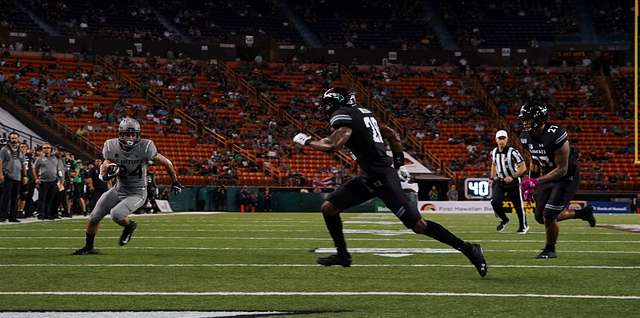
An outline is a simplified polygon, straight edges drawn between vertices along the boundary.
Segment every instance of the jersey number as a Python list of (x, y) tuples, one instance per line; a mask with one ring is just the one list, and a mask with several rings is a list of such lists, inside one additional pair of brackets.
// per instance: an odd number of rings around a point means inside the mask
[(367, 128), (368, 127), (371, 131), (374, 142), (379, 143), (384, 143), (382, 136), (380, 132), (378, 124), (375, 118), (371, 117), (364, 117), (364, 121)]
[(119, 177), (125, 179), (130, 176), (133, 177), (137, 176), (138, 178), (142, 178), (142, 166), (140, 163), (135, 169), (130, 172), (128, 172), (126, 166), (122, 165), (119, 165)]
[(555, 125), (551, 125), (548, 129), (547, 131), (553, 133), (555, 133), (558, 127), (558, 126)]

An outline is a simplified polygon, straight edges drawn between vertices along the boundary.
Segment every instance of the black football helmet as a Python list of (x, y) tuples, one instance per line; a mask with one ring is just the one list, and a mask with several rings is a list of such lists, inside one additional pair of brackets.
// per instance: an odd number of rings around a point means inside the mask
[(132, 118), (127, 117), (122, 119), (119, 125), (118, 130), (118, 139), (121, 146), (124, 150), (129, 150), (140, 141), (141, 137), (141, 127), (138, 121)]
[(548, 119), (548, 107), (544, 105), (540, 104), (525, 104), (521, 106), (521, 108), (518, 117), (519, 120), (522, 125), (522, 130), (525, 132), (529, 132), (536, 131), (539, 127), (544, 126)]
[(321, 107), (323, 111), (330, 115), (336, 110), (341, 107), (352, 107), (356, 105), (355, 94), (347, 89), (342, 87), (336, 87), (328, 90), (323, 94), (321, 101)]

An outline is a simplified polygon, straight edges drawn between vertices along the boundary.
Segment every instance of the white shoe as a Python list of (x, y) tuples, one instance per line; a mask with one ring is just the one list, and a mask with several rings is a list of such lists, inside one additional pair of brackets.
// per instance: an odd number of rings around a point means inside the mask
[(528, 225), (526, 226), (521, 230), (519, 230), (515, 233), (520, 234), (527, 234), (528, 230), (529, 230), (529, 226)]

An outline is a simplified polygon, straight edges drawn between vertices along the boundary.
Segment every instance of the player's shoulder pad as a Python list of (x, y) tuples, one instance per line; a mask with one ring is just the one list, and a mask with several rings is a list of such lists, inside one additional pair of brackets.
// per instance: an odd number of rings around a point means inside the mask
[(549, 124), (545, 129), (544, 134), (544, 140), (545, 144), (550, 146), (554, 148), (558, 148), (568, 140), (568, 135), (567, 131), (557, 125), (553, 124)]
[(110, 160), (110, 161), (114, 159), (113, 156), (114, 153), (119, 150), (119, 142), (117, 138), (113, 138), (115, 139), (109, 139), (105, 141), (102, 152), (104, 160), (105, 159)]
[(353, 115), (351, 111), (350, 112), (351, 108), (344, 107), (337, 109), (331, 116), (330, 121), (330, 125), (335, 128), (342, 126), (348, 126), (352, 123), (353, 119)]
[(143, 151), (147, 156), (148, 160), (153, 160), (157, 154), (157, 149), (154, 142), (152, 140), (148, 139), (141, 139), (140, 144), (141, 147)]

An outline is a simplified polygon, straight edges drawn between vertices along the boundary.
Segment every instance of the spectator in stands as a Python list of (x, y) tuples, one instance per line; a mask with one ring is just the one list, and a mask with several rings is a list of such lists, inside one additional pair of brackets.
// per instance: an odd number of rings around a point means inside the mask
[(435, 201), (439, 199), (439, 192), (436, 186), (434, 184), (428, 194), (429, 198), (431, 201)]
[(455, 184), (451, 184), (449, 187), (449, 191), (447, 193), (447, 197), (449, 201), (457, 201), (458, 199), (459, 193), (457, 189)]

